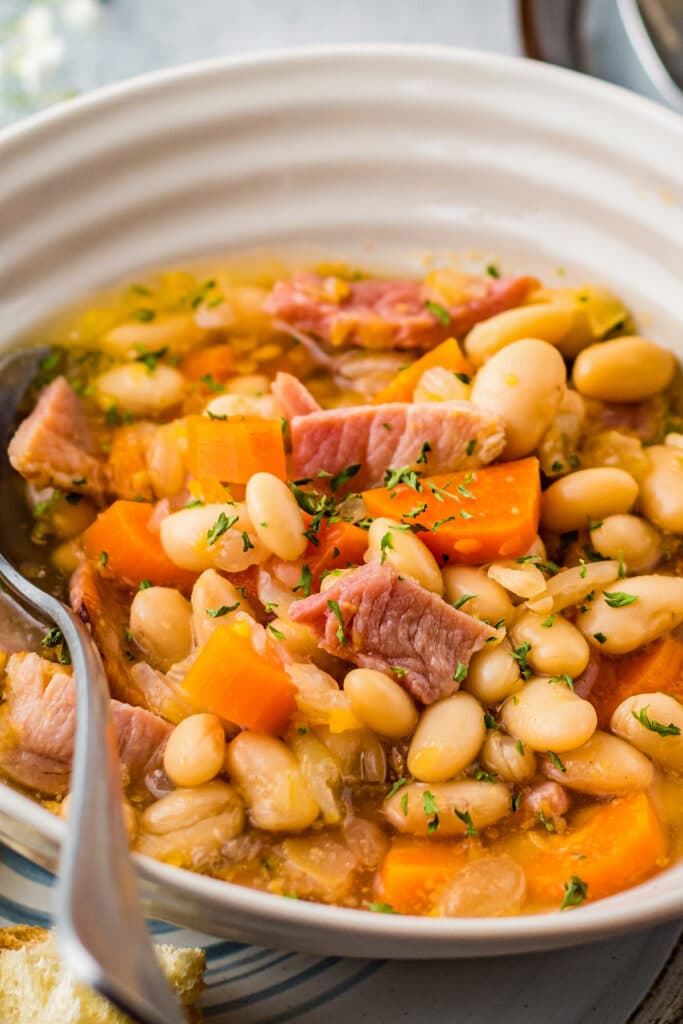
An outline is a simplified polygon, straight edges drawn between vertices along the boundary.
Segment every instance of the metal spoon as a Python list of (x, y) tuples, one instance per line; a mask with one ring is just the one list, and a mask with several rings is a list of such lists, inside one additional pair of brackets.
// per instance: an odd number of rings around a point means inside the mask
[[(57, 893), (57, 938), (62, 955), (78, 980), (98, 990), (141, 1024), (186, 1024), (184, 1016), (161, 969), (143, 915), (123, 820), (119, 764), (115, 736), (110, 718), (108, 685), (99, 653), (86, 627), (66, 605), (27, 581), (0, 552), (0, 578), (19, 606), (27, 606), (45, 621), (54, 623), (61, 631), (73, 662), (77, 699), (77, 724), (68, 829), (61, 856)], [(7, 443), (19, 403), (47, 351), (34, 349), (19, 352), (0, 363), (3, 394), (0, 410), (0, 480), (8, 476)]]

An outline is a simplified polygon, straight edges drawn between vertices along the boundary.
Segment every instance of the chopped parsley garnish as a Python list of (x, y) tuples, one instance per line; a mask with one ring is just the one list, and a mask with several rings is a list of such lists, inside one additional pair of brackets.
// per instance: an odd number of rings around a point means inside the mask
[(254, 549), (254, 545), (251, 540), (248, 533), (245, 531), (241, 531), (242, 543), (243, 544), (242, 551), (245, 553), (251, 549)]
[(381, 564), (385, 563), (387, 556), (387, 551), (393, 549), (393, 540), (390, 531), (387, 531), (382, 537), (380, 541), (381, 560)]
[(458, 485), (456, 489), (458, 493), (464, 498), (474, 500), (475, 496), (468, 488), (465, 484), (471, 482), (471, 478), (468, 480), (466, 476), (466, 483), (462, 483)]
[(408, 794), (406, 791), (402, 796), (400, 802), (400, 806), (404, 817), (407, 817), (408, 811)]
[(572, 675), (567, 674), (562, 675), (550, 677), (548, 681), (551, 684), (558, 684), (562, 683), (566, 685), (569, 689), (573, 691), (574, 687)]
[(467, 665), (460, 661), (458, 661), (457, 668), (453, 676), (453, 680), (458, 683), (462, 682), (466, 678), (468, 671)]
[(438, 806), (432, 793), (428, 790), (423, 792), (423, 808), (425, 815), (429, 818), (428, 823), (427, 830), (429, 834), (435, 833), (439, 826), (439, 819)]
[(607, 637), (603, 632), (598, 632), (593, 634), (595, 639), (602, 645), (607, 642)]
[(393, 429), (391, 424), (387, 422), (382, 423), (383, 427), (383, 428), (389, 431)]
[(266, 614), (274, 614), (277, 610), (279, 606), (277, 602), (266, 602), (264, 605), (264, 610)]
[(525, 756), (525, 749), (522, 741), (518, 739), (515, 743), (515, 747), (518, 752), (521, 756)]
[(386, 489), (390, 490), (402, 484), (406, 485), (418, 492), (422, 492), (422, 485), (419, 480), (417, 473), (408, 466), (404, 466), (396, 469), (390, 468), (385, 472), (384, 485)]
[(222, 617), (231, 612), (236, 610), (240, 607), (240, 603), (236, 602), (235, 604), (229, 605), (222, 605), (216, 608), (206, 608), (205, 610), (207, 615), (213, 619)]
[(402, 518), (415, 518), (427, 510), (427, 503), (420, 503), (407, 512), (403, 513)]
[(546, 620), (541, 623), (541, 626), (545, 628), (552, 628), (555, 618), (555, 614), (551, 614)]
[(467, 442), (466, 449), (466, 455), (470, 457), (473, 453), (476, 445), (476, 439), (471, 439)]
[(442, 526), (456, 519), (455, 515), (452, 515), (437, 521), (433, 524), (432, 528), (432, 532), (436, 533)]
[(563, 471), (564, 467), (563, 463), (559, 461), (554, 461), (551, 465), (551, 471), (554, 473), (560, 473)]
[(520, 669), (520, 674), (525, 681), (531, 676), (532, 672), (531, 668), (528, 663), (527, 657), (529, 652), (533, 646), (528, 642), (525, 642), (512, 649), (511, 656), (518, 664)]
[(426, 464), (428, 460), (427, 459), (428, 454), (432, 451), (431, 445), (426, 440), (422, 445), (420, 455), (417, 457), (416, 462), (418, 464)]
[(394, 909), (394, 907), (387, 903), (381, 902), (373, 902), (368, 904), (367, 909), (372, 912), (388, 914), (398, 914), (399, 912)]
[(347, 639), (345, 631), (345, 621), (339, 605), (339, 602), (335, 600), (328, 600), (327, 604), (335, 616), (339, 624), (336, 633), (337, 640), (342, 645), (347, 644)]
[(473, 517), (472, 513), (469, 512), (463, 509), (459, 511), (459, 513), (460, 517), (464, 519), (472, 519)]
[(588, 530), (591, 531), (595, 530), (599, 528), (604, 524), (602, 520), (597, 521), (589, 520), (588, 526)]
[(466, 836), (471, 836), (475, 837), (478, 835), (478, 831), (474, 826), (470, 813), (467, 811), (461, 811), (454, 807), (454, 812), (457, 818), (465, 824), (466, 828)]
[(554, 767), (562, 773), (566, 773), (566, 767), (557, 754), (553, 750), (548, 750), (548, 755), (551, 762)]
[(489, 712), (484, 712), (484, 721), (486, 728), (494, 730), (499, 732), (499, 727), (495, 719)]
[(385, 796), (385, 800), (390, 799), (396, 793), (406, 785), (407, 785), (409, 780), (405, 777), (401, 777), (395, 781), (390, 789)]
[(491, 783), (495, 783), (498, 779), (496, 772), (487, 772), (479, 768), (474, 775), (475, 780), (480, 781)]
[(159, 359), (163, 358), (168, 352), (168, 346), (165, 346), (155, 351), (145, 351), (143, 346), (138, 346), (140, 353), (134, 360), (143, 364), (151, 374), (156, 368)]
[(406, 667), (391, 665), (391, 671), (399, 678), (404, 678), (408, 673), (408, 669), (404, 668)]
[(463, 594), (453, 603), (453, 607), (457, 610), (464, 606), (468, 601), (475, 599), (479, 595), (473, 594)]
[(198, 507), (203, 507), (204, 502), (199, 499), (194, 499), (183, 506), (183, 508), (188, 509)]
[(637, 602), (638, 596), (618, 591), (612, 592), (604, 591), (603, 594), (606, 604), (612, 608), (619, 608), (628, 606)]
[(83, 476), (78, 477), (72, 480), (72, 484), (75, 486), (81, 486), (87, 484), (87, 477)]
[(206, 298), (209, 292), (216, 287), (216, 280), (210, 279), (201, 284), (193, 296), (190, 303), (191, 309), (196, 310)]
[(229, 517), (223, 512), (221, 512), (213, 526), (207, 532), (207, 542), (210, 547), (229, 529), (239, 520), (239, 515), (234, 515)]
[(224, 421), (228, 419), (227, 414), (220, 414), (212, 412), (210, 409), (206, 409), (206, 414), (211, 420), (218, 421)]
[(499, 279), (501, 275), (497, 267), (493, 263), (488, 263), (485, 269), (487, 275), (495, 279)]
[(553, 833), (556, 831), (555, 827), (552, 821), (545, 814), (543, 810), (539, 810), (536, 815), (539, 821), (544, 827), (548, 832)]
[(153, 585), (151, 580), (145, 578), (140, 581), (138, 588), (141, 592), (143, 590), (150, 589)]
[(99, 558), (99, 564), (103, 567), (107, 567), (108, 557), (108, 551), (101, 551)]
[(681, 729), (673, 723), (666, 725), (656, 720), (650, 718), (647, 714), (648, 704), (638, 712), (632, 710), (633, 717), (648, 730), (662, 736), (679, 736), (681, 733)]
[(306, 597), (310, 596), (311, 586), (313, 579), (313, 575), (308, 565), (304, 564), (302, 567), (300, 579), (296, 585), (292, 588), (295, 593), (300, 591)]
[(618, 576), (621, 580), (625, 578), (625, 568), (624, 566), (622, 549), (620, 548), (618, 551)]
[(511, 809), (514, 814), (519, 808), (521, 800), (521, 794), (513, 794), (511, 800)]
[(147, 323), (153, 321), (156, 316), (155, 310), (147, 307), (141, 307), (131, 313), (132, 318), (140, 322)]
[(285, 634), (279, 630), (271, 623), (266, 627), (271, 634), (279, 641), (285, 641)]
[(307, 735), (309, 731), (309, 730), (308, 726), (304, 725), (299, 725), (297, 728), (297, 734), (300, 735)]
[(560, 910), (579, 905), (584, 902), (587, 896), (588, 886), (579, 876), (572, 875), (569, 880), (565, 883), (564, 896), (560, 906)]
[(206, 373), (200, 379), (201, 383), (205, 385), (208, 389), (210, 391), (214, 393), (219, 393), (225, 391), (225, 385), (215, 379), (211, 373)]
[(579, 571), (580, 578), (585, 579), (587, 574), (587, 568), (585, 560), (580, 558), (579, 560), (580, 566), (580, 573)]
[(330, 489), (335, 494), (339, 487), (358, 474), (361, 468), (361, 464), (354, 464), (348, 466), (335, 475), (332, 476), (330, 480)]
[(451, 320), (450, 314), (446, 308), (439, 304), (430, 300), (425, 300), (424, 304), (425, 308), (443, 324), (446, 325), (450, 324)]
[[(472, 379), (469, 374), (463, 372), (459, 372), (455, 371), (454, 375), (460, 382), (467, 386), (471, 385)], [(469, 445), (473, 442), (468, 442)], [(471, 454), (469, 451), (467, 454)]]
[(54, 649), (59, 648), (58, 659), (60, 664), (67, 665), (71, 663), (71, 657), (62, 632), (59, 627), (53, 627), (40, 639), (40, 646), (47, 648)]

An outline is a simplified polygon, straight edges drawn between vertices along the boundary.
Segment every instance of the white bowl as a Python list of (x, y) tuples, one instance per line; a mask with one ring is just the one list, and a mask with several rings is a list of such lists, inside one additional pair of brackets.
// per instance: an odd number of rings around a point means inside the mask
[[(72, 102), (4, 133), (0, 140), (0, 313), (4, 348), (49, 312), (92, 290), (151, 265), (181, 263), (215, 252), (264, 249), (272, 253), (347, 256), (360, 262), (419, 267), (422, 255), (458, 252), (481, 262), (494, 257), (507, 270), (533, 270), (554, 281), (600, 281), (619, 289), (655, 336), (683, 356), (683, 120), (644, 100), (588, 78), (529, 62), (443, 48), (339, 47), (214, 62), (148, 76)], [(410, 918), (339, 909), (259, 893), (139, 858), (152, 912), (161, 917), (233, 939), (320, 953), (379, 957), (456, 957), (517, 952), (576, 944), (683, 914), (683, 864), (628, 892), (569, 912), (495, 920)], [(46, 866), (54, 866), (63, 823), (32, 802), (0, 785), (0, 837)]]

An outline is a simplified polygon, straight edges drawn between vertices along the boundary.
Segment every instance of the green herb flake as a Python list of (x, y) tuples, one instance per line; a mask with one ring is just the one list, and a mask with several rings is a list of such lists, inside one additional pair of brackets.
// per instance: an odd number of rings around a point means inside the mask
[(604, 591), (603, 594), (606, 604), (612, 608), (619, 608), (631, 605), (637, 602), (638, 598), (636, 595), (618, 591), (612, 592)]
[(495, 731), (499, 731), (499, 726), (493, 716), (488, 712), (484, 712), (484, 722), (487, 729), (490, 729)]
[(302, 567), (300, 579), (296, 585), (292, 588), (293, 592), (301, 592), (306, 597), (310, 596), (313, 579), (313, 575), (308, 565), (304, 564)]
[(511, 800), (511, 809), (513, 813), (517, 812), (519, 808), (521, 800), (521, 794), (513, 794)]
[(420, 503), (407, 512), (403, 513), (402, 518), (415, 518), (420, 515), (427, 510), (427, 503)]
[(71, 663), (71, 658), (62, 632), (59, 627), (53, 627), (40, 639), (40, 646), (51, 649), (58, 649), (58, 659), (60, 664), (67, 665)]
[(524, 680), (529, 679), (532, 673), (531, 667), (529, 666), (527, 657), (533, 646), (528, 642), (524, 642), (511, 650), (511, 657), (516, 661), (519, 666), (521, 675)]
[(386, 489), (391, 490), (403, 483), (407, 486), (418, 492), (422, 492), (422, 485), (419, 480), (417, 473), (408, 466), (404, 466), (396, 469), (390, 468), (385, 472), (384, 485)]
[(218, 539), (239, 520), (239, 515), (233, 515), (228, 517), (224, 512), (220, 512), (219, 516), (213, 526), (207, 532), (207, 542), (209, 546), (215, 544)]
[(472, 600), (477, 598), (478, 595), (474, 594), (463, 594), (453, 603), (453, 607), (457, 610), (461, 608), (468, 602)]
[(453, 515), (451, 515), (443, 519), (436, 521), (431, 528), (432, 532), (436, 533), (441, 527), (449, 522), (453, 521), (457, 518)]
[(299, 725), (297, 728), (297, 734), (300, 735), (307, 735), (309, 731), (309, 730), (308, 726), (304, 725)]
[(671, 722), (667, 725), (650, 718), (647, 714), (648, 704), (638, 712), (632, 710), (633, 717), (648, 730), (661, 736), (681, 736), (681, 730), (678, 726)]
[(205, 411), (209, 419), (216, 421), (226, 421), (229, 416), (226, 414), (220, 414), (212, 412), (208, 407)]
[(335, 600), (328, 600), (327, 604), (337, 619), (339, 624), (336, 633), (337, 639), (340, 645), (344, 645), (347, 643), (347, 639), (345, 631), (345, 621), (339, 605), (339, 602)]
[(470, 813), (467, 811), (461, 811), (454, 807), (454, 813), (459, 820), (466, 826), (466, 836), (470, 837), (470, 836), (474, 837), (478, 836), (478, 832), (473, 823)]
[(556, 830), (552, 820), (548, 818), (545, 814), (543, 810), (537, 812), (536, 816), (539, 821), (549, 833), (554, 833)]
[[(467, 386), (468, 386), (472, 383), (472, 379), (470, 375), (466, 373), (454, 371), (454, 376), (462, 383)], [(467, 444), (472, 443), (471, 441)], [(470, 454), (469, 452), (466, 454)]]
[(607, 642), (607, 637), (603, 632), (599, 632), (594, 634), (593, 634), (595, 639), (602, 645)]
[(495, 279), (499, 279), (501, 275), (499, 270), (495, 264), (490, 263), (486, 265), (485, 271), (487, 275)]
[(450, 324), (451, 320), (450, 314), (446, 308), (439, 304), (430, 300), (425, 300), (424, 307), (443, 324), (446, 325)]
[(214, 619), (225, 616), (225, 615), (236, 610), (240, 607), (240, 603), (236, 602), (235, 604), (229, 605), (224, 605), (214, 608), (206, 608), (205, 611), (208, 616)]
[(427, 464), (428, 459), (428, 455), (432, 450), (431, 445), (426, 440), (422, 445), (420, 453), (416, 460), (416, 464)]
[(367, 909), (372, 912), (387, 914), (398, 914), (399, 912), (394, 909), (394, 907), (387, 903), (381, 902), (372, 902), (367, 905)]
[(248, 533), (245, 531), (241, 531), (242, 543), (242, 550), (245, 554), (248, 550), (254, 549), (254, 545), (251, 540)]
[(551, 465), (551, 471), (554, 473), (560, 473), (563, 471), (564, 467), (563, 463), (559, 461), (554, 461)]
[(393, 429), (391, 424), (385, 421), (382, 425), (385, 430), (390, 431)]
[(141, 580), (138, 587), (139, 591), (141, 591), (152, 588), (153, 584), (152, 584), (151, 580), (145, 578)]
[(266, 627), (273, 637), (279, 641), (285, 641), (285, 634), (278, 629), (271, 623)]
[(347, 466), (347, 467), (331, 477), (330, 482), (330, 489), (335, 494), (338, 488), (358, 474), (361, 468), (361, 464), (355, 464)]
[(429, 835), (436, 832), (439, 826), (439, 819), (438, 806), (432, 793), (428, 790), (423, 792), (423, 808), (425, 815), (429, 818), (427, 829)]
[(569, 689), (573, 691), (574, 689), (573, 677), (567, 673), (562, 675), (554, 676), (548, 679), (549, 684), (562, 684), (566, 685)]
[(556, 617), (555, 614), (550, 614), (548, 618), (541, 623), (541, 626), (545, 628), (550, 628), (552, 627)]
[(201, 383), (210, 391), (214, 393), (220, 393), (225, 391), (225, 385), (214, 378), (212, 374), (206, 373), (200, 379)]
[(556, 769), (562, 773), (566, 773), (566, 767), (557, 754), (553, 750), (548, 750), (548, 756), (552, 764)]
[(394, 549), (393, 540), (390, 531), (387, 531), (382, 537), (380, 541), (381, 560), (381, 564), (385, 563), (387, 556), (387, 551)]
[(515, 743), (515, 747), (520, 756), (525, 756), (525, 749), (522, 741), (518, 739)]
[(476, 439), (471, 439), (467, 442), (466, 449), (466, 454), (468, 457), (472, 455), (475, 449), (476, 443)]
[(458, 661), (457, 668), (453, 676), (453, 680), (458, 683), (461, 683), (466, 678), (468, 673), (468, 669), (467, 665), (460, 661)]
[(141, 307), (131, 313), (131, 317), (139, 322), (146, 323), (152, 322), (156, 318), (156, 313), (154, 309), (146, 307)]
[(407, 777), (401, 777), (395, 780), (390, 789), (385, 796), (384, 799), (387, 800), (389, 799), (402, 789), (409, 781)]
[(402, 795), (400, 802), (401, 812), (403, 813), (404, 817), (407, 817), (408, 813), (408, 794), (407, 792)]
[(399, 678), (404, 678), (408, 674), (408, 670), (405, 667), (392, 665), (390, 670)]
[(580, 570), (579, 574), (580, 578), (585, 579), (587, 574), (587, 568), (586, 563), (584, 559), (579, 559), (580, 566)]
[(562, 910), (579, 905), (584, 902), (587, 897), (588, 885), (578, 876), (572, 875), (569, 880), (565, 883), (564, 896), (559, 910)]
[(474, 774), (475, 781), (489, 782), (487, 783), (494, 783), (498, 781), (498, 777), (496, 772), (487, 772), (479, 768)]
[(623, 559), (623, 555), (621, 547), (618, 551), (618, 576), (620, 579), (624, 579), (626, 574)]
[(99, 559), (99, 563), (102, 567), (106, 567), (108, 562), (108, 552), (104, 550), (100, 552)]
[(154, 371), (157, 367), (159, 359), (163, 358), (168, 353), (168, 346), (163, 347), (155, 351), (145, 351), (143, 346), (138, 346), (140, 353), (134, 360), (143, 364), (150, 373)]

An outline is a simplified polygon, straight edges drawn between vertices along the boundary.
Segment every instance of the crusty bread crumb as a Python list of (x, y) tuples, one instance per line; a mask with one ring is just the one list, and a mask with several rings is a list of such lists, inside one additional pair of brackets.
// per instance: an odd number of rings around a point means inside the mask
[[(127, 1024), (129, 1019), (100, 996), (74, 981), (60, 962), (51, 933), (43, 929), (22, 925), (0, 930), (0, 1021), (4, 1024)], [(186, 1010), (188, 1022), (198, 1024), (203, 1019), (195, 1004), (202, 990), (206, 956), (202, 949), (182, 949), (167, 945), (156, 947), (164, 971)]]

